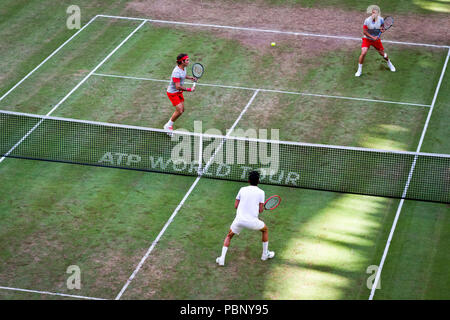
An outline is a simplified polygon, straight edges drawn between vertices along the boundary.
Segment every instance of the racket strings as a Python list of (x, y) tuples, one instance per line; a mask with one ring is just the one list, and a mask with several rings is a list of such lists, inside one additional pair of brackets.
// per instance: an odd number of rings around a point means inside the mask
[(386, 29), (390, 28), (393, 24), (393, 18), (391, 17), (387, 17), (386, 19), (385, 17), (384, 24), (384, 28)]
[(202, 75), (203, 71), (203, 67), (200, 65), (195, 65), (193, 68), (193, 75), (198, 78), (199, 77)]
[(279, 201), (279, 199), (275, 197), (270, 199), (266, 202), (265, 208), (266, 207), (268, 209), (274, 208), (278, 203)]

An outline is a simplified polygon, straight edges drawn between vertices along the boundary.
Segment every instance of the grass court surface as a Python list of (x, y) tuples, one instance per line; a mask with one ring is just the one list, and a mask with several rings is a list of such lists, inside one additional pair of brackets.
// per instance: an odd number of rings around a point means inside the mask
[[(400, 200), (284, 187), (260, 185), (267, 195), (279, 194), (284, 200), (276, 212), (260, 214), (269, 228), (269, 248), (276, 252), (275, 259), (261, 262), (260, 232), (245, 231), (232, 239), (224, 269), (214, 263), (235, 213), (233, 203), (241, 183), (183, 176), (5, 158), (0, 164), (0, 299), (61, 299), (68, 298), (139, 299), (368, 299), (371, 292), (368, 267), (380, 264), (394, 219), (400, 207), (400, 215), (381, 275), (381, 289), (375, 292), (374, 299), (449, 299), (450, 208), (447, 204)], [(234, 125), (236, 129), (280, 129), (280, 140), (416, 152), (431, 108), (432, 112), (420, 152), (450, 154), (449, 128), (450, 80), (443, 68), (448, 58), (448, 37), (434, 47), (387, 43), (383, 44), (398, 72), (392, 73), (373, 49), (367, 54), (361, 79), (354, 77), (361, 41), (207, 27), (95, 16), (99, 14), (128, 15), (125, 1), (110, 5), (100, 1), (81, 2), (82, 26), (90, 23), (32, 74), (26, 75), (78, 31), (65, 28), (67, 2), (47, 1), (62, 13), (55, 18), (40, 1), (3, 1), (0, 10), (6, 18), (0, 22), (0, 35), (11, 40), (0, 47), (0, 109), (29, 113), (157, 128), (161, 128), (174, 111), (165, 93), (177, 53), (188, 52), (192, 62), (201, 62), (207, 70), (193, 93), (184, 92), (186, 109), (174, 127), (194, 130), (194, 121), (202, 121), (203, 130), (214, 128), (224, 133)], [(66, 284), (70, 264), (81, 268), (81, 290), (69, 290)], [(348, 10), (353, 2), (324, 1), (320, 6), (313, 1), (299, 1), (301, 5)], [(402, 11), (424, 14), (428, 9), (403, 6)], [(268, 1), (270, 6), (282, 6), (281, 1)], [(25, 81), (10, 91), (25, 76)]]

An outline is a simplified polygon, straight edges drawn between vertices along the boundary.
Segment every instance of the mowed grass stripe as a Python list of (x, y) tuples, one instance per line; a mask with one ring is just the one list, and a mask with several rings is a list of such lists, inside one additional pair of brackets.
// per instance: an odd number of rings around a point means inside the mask
[[(3, 76), (0, 79), (0, 85), (2, 89), (10, 82), (19, 80), (17, 77), (22, 73), (24, 75), (39, 63), (38, 59), (43, 60), (46, 50), (50, 55), (52, 45), (56, 50), (57, 42), (62, 43), (64, 38), (68, 38), (75, 31), (69, 31), (65, 26), (64, 16), (55, 19), (54, 12), (49, 12), (48, 7), (37, 1), (3, 1), (0, 7), (2, 11), (2, 18), (0, 22), (0, 36), (9, 41), (3, 42), (0, 48), (0, 55), (2, 58), (0, 62), (0, 72)], [(45, 19), (51, 15), (53, 19)]]
[[(70, 3), (54, 0), (44, 1), (2, 1), (0, 9), (2, 13), (0, 37), (6, 39), (0, 46), (0, 54), (2, 58), (0, 62), (0, 96), (32, 70), (78, 30), (69, 30), (66, 25), (67, 14), (66, 10)], [(77, 3), (82, 8), (81, 21), (81, 26), (83, 26), (98, 13), (98, 3), (106, 4), (110, 10), (118, 12), (124, 5), (123, 3), (108, 3), (96, 0), (92, 1), (82, 0)], [(48, 10), (49, 6), (53, 10)]]
[(428, 129), (424, 139), (423, 145), (421, 150), (424, 152), (430, 152), (450, 154), (450, 138), (450, 127), (448, 124), (448, 119), (450, 119), (450, 109), (447, 107), (450, 103), (450, 78), (449, 71), (448, 68), (444, 76), (438, 96), (435, 105), (432, 116), (430, 120)]
[[(416, 300), (429, 299), (449, 299), (448, 289), (450, 284), (448, 277), (448, 266), (450, 259), (446, 249), (450, 242), (450, 235), (449, 231), (450, 223), (449, 217), (450, 209), (448, 205), (409, 201), (405, 201), (401, 217), (397, 225), (394, 238), (381, 275), (381, 289), (376, 291), (373, 299), (412, 299)], [(383, 251), (380, 250), (380, 257)]]
[(117, 46), (136, 26), (132, 25), (116, 24), (111, 22), (107, 23), (94, 21), (70, 43), (59, 52), (4, 99), (0, 104), (0, 108), (35, 113), (47, 113), (51, 108), (55, 104), (59, 101), (85, 76)]

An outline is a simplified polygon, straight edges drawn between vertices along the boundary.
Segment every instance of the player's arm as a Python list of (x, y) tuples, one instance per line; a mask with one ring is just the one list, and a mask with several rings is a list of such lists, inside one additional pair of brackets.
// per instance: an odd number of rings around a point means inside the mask
[(188, 88), (181, 86), (181, 83), (179, 78), (172, 78), (173, 82), (174, 81), (176, 89), (180, 91), (195, 91), (195, 88)]
[(259, 213), (262, 213), (264, 210), (264, 203), (259, 203)]
[(198, 79), (195, 77), (190, 76), (186, 76), (186, 78), (195, 82), (197, 82)]
[(363, 34), (373, 40), (377, 40), (377, 38), (376, 37), (371, 35), (368, 31), (368, 29), (369, 28), (365, 27), (363, 29)]
[(241, 200), (236, 199), (235, 202), (235, 209), (237, 209), (239, 205), (240, 201)]
[(384, 20), (383, 18), (379, 18), (381, 19), (380, 23), (381, 21), (380, 28), (381, 33), (384, 33), (386, 30), (384, 26)]

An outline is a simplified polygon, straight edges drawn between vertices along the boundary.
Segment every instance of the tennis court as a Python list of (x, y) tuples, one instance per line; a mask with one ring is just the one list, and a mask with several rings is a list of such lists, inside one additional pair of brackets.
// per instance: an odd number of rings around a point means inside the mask
[[(426, 202), (271, 185), (261, 185), (267, 195), (279, 194), (284, 202), (272, 213), (263, 213), (262, 218), (270, 228), (270, 248), (276, 252), (276, 258), (264, 264), (260, 260), (260, 233), (244, 232), (232, 242), (224, 269), (214, 263), (235, 213), (233, 206), (236, 194), (243, 183), (209, 178), (8, 158), (4, 158), (0, 164), (2, 202), (0, 206), (1, 226), (0, 299), (100, 298), (105, 299), (333, 299), (448, 298), (448, 280), (444, 275), (449, 257), (444, 254), (446, 243), (430, 234), (443, 233), (449, 224), (449, 204)], [(219, 26), (190, 25), (137, 18), (97, 15), (68, 42), (17, 86), (1, 91), (0, 110), (88, 121), (161, 129), (172, 112), (165, 93), (175, 56), (184, 51), (207, 67), (193, 94), (186, 93), (186, 110), (175, 127), (194, 131), (195, 121), (201, 121), (203, 131), (215, 129), (225, 135), (228, 129), (240, 130), (279, 129), (281, 141), (388, 150), (448, 154), (449, 150), (436, 149), (436, 140), (446, 140), (442, 130), (429, 116), (448, 119), (448, 112), (442, 111), (449, 102), (447, 65), (450, 47), (435, 45), (389, 43), (390, 54), (396, 58), (397, 73), (391, 73), (372, 55), (367, 57), (364, 82), (354, 78), (354, 62), (359, 50), (356, 40), (321, 37), (283, 32)], [(81, 289), (67, 289), (67, 269), (70, 265), (78, 265), (81, 271)], [(368, 285), (369, 267), (383, 265), (380, 291)], [(322, 41), (332, 41), (333, 51), (303, 49)], [(275, 40), (278, 47), (262, 49), (262, 44)], [(396, 240), (386, 252), (386, 245), (391, 236)], [(25, 136), (32, 126), (23, 129)]]

